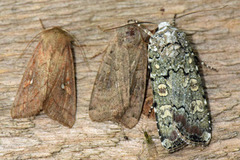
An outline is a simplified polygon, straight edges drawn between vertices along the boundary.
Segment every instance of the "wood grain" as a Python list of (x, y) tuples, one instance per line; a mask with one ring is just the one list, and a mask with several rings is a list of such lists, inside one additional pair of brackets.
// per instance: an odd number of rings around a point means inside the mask
[[(142, 130), (146, 130), (151, 135), (156, 146), (158, 155), (157, 159), (229, 159), (240, 159), (240, 52), (240, 1), (236, 0), (229, 1), (225, 0), (197, 0), (193, 1), (175, 0), (171, 1), (163, 0), (139, 0), (135, 1), (113, 0), (93, 0), (89, 1), (79, 0), (48, 0), (29, 1), (11, 0), (0, 2), (0, 78), (0, 159), (126, 159), (131, 160), (152, 158), (145, 155), (147, 149), (144, 143), (144, 136)], [(127, 129), (113, 122), (107, 122), (99, 123), (91, 121), (88, 115), (88, 106), (95, 77), (103, 55), (103, 53), (88, 62), (89, 68), (83, 58), (82, 52), (89, 58), (99, 53), (105, 49), (112, 37), (112, 32), (102, 32), (98, 27), (108, 28), (125, 24), (128, 19), (134, 19), (158, 23), (164, 21), (172, 22), (175, 12), (177, 15), (176, 26), (186, 32), (195, 51), (205, 63), (217, 69), (218, 73), (203, 66), (203, 72), (211, 110), (213, 126), (213, 137), (208, 148), (190, 146), (173, 154), (168, 154), (161, 145), (156, 126), (155, 121), (142, 116), (137, 126), (132, 129)], [(61, 26), (77, 37), (81, 45), (85, 47), (75, 47), (75, 56), (77, 88), (77, 109), (76, 122), (71, 130), (48, 118), (44, 113), (34, 118), (28, 118), (13, 120), (9, 114), (23, 73), (36, 45), (37, 40), (34, 39), (32, 44), (25, 51), (25, 48), (35, 35), (42, 31), (39, 19), (40, 17), (46, 27)], [(128, 136), (128, 141), (123, 137)], [(149, 27), (154, 28), (154, 25)]]

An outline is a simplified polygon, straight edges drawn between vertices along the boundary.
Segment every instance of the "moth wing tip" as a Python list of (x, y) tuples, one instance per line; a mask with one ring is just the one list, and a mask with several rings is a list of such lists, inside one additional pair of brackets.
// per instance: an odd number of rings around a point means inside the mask
[(74, 123), (70, 123), (64, 124), (63, 125), (68, 127), (71, 128), (72, 128), (75, 122)]
[(64, 126), (71, 128), (72, 128), (75, 122), (75, 117), (67, 117), (69, 118), (64, 117), (61, 119), (58, 118), (48, 114), (45, 112), (52, 120), (56, 121)]
[(100, 120), (101, 118), (99, 117), (103, 117), (100, 112), (99, 112), (95, 110), (89, 110), (89, 116), (92, 121), (102, 121)]
[(68, 120), (67, 126), (70, 128), (72, 128), (75, 123), (75, 118), (73, 116), (72, 119)]
[(136, 125), (138, 122), (138, 120), (133, 120), (135, 121), (130, 120), (126, 121), (129, 123), (127, 123), (123, 121), (120, 122), (127, 128), (131, 129), (136, 126)]
[(14, 119), (18, 117), (18, 115), (16, 111), (15, 110), (14, 105), (10, 112), (12, 113), (10, 113), (12, 118), (13, 119)]

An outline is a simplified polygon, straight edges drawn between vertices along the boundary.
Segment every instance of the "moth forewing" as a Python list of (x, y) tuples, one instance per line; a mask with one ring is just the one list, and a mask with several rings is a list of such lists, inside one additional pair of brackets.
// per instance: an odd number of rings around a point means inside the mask
[(147, 37), (136, 25), (126, 25), (116, 29), (116, 34), (113, 41), (109, 45), (101, 65), (97, 74), (92, 93), (90, 103), (89, 110), (89, 114), (90, 118), (94, 121), (105, 121), (110, 120), (122, 123), (126, 127), (130, 128), (134, 127), (137, 123), (139, 119), (141, 112), (144, 98), (146, 82), (147, 62), (147, 47), (144, 41)]
[(163, 146), (171, 152), (174, 152), (182, 148), (188, 144), (201, 144), (205, 145), (208, 144), (211, 138), (211, 129), (210, 114), (200, 74), (199, 75), (198, 67), (195, 61), (195, 56), (185, 36), (185, 33), (172, 26), (168, 22), (163, 22), (158, 25), (157, 31), (150, 37), (148, 48), (149, 58), (148, 58), (150, 73), (150, 78), (152, 82), (153, 96), (153, 105), (160, 137)]
[(53, 27), (53, 28), (45, 30), (40, 33), (40, 40), (38, 45), (34, 52), (32, 57), (28, 64), (24, 74), (15, 99), (13, 107), (11, 111), (12, 118), (20, 118), (34, 116), (38, 114), (42, 110), (51, 118), (55, 120), (68, 127), (72, 127), (75, 121), (76, 107), (76, 99), (75, 76), (74, 64), (73, 55), (72, 45), (73, 39), (71, 35), (59, 27)]

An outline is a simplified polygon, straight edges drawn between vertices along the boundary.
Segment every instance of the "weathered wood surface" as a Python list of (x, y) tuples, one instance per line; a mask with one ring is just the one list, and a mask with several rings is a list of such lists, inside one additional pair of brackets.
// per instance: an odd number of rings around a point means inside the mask
[[(44, 0), (32, 1), (10, 0), (6, 1), (0, 0), (0, 7), (0, 159), (129, 159), (204, 159), (240, 159), (240, 44), (240, 0), (197, 0), (193, 1), (177, 0), (170, 1), (166, 0), (140, 0), (136, 1), (112, 0), (93, 0), (89, 1), (81, 0), (70, 1), (66, 0)], [(10, 111), (19, 84), (27, 63), (31, 56), (32, 50), (37, 44), (32, 44), (21, 57), (23, 51), (34, 36), (42, 30), (38, 19), (41, 18), (46, 27), (61, 26), (71, 32), (84, 45), (84, 52), (88, 58), (104, 50), (111, 38), (112, 32), (102, 32), (97, 26), (106, 28), (124, 24), (129, 19), (156, 22), (167, 21), (171, 22), (175, 13), (177, 13), (176, 26), (186, 32), (195, 50), (199, 55), (200, 59), (218, 70), (218, 73), (203, 66), (203, 72), (211, 110), (213, 127), (213, 137), (209, 146), (205, 148), (190, 146), (173, 154), (168, 154), (161, 145), (158, 135), (155, 120), (142, 116), (137, 126), (130, 130), (111, 122), (98, 123), (91, 121), (88, 115), (88, 108), (91, 92), (96, 74), (102, 58), (102, 54), (88, 61), (89, 68), (83, 60), (81, 48), (76, 47), (77, 95), (77, 112), (75, 125), (70, 129), (52, 120), (42, 113), (34, 118), (28, 118), (13, 120), (10, 115)], [(144, 140), (143, 130), (147, 130), (154, 140), (156, 146), (149, 149)], [(157, 156), (152, 152), (157, 152)], [(124, 136), (128, 137), (127, 141)]]

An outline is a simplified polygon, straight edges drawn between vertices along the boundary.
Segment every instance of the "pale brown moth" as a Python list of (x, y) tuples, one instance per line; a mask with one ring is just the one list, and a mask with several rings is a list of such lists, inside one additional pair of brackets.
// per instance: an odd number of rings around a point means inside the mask
[(128, 25), (122, 26), (115, 29), (116, 33), (114, 37), (113, 41), (111, 41), (105, 53), (104, 58), (97, 74), (92, 93), (90, 103), (89, 110), (89, 114), (90, 118), (94, 121), (105, 121), (109, 120), (123, 124), (125, 127), (130, 128), (134, 127), (138, 122), (141, 113), (144, 100), (146, 84), (147, 66), (147, 45), (144, 40), (147, 40), (147, 35), (138, 27), (134, 24), (130, 24)]
[(74, 39), (68, 32), (64, 30), (59, 27), (53, 27), (53, 28), (44, 30), (40, 34), (40, 41), (35, 49), (32, 57), (28, 63), (27, 67), (23, 76), (19, 87), (15, 99), (11, 113), (12, 118), (21, 118), (33, 116), (37, 115), (40, 111), (44, 111), (49, 117), (68, 127), (72, 127), (75, 121), (76, 107), (76, 98), (75, 75), (72, 44)]

